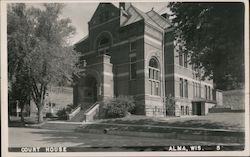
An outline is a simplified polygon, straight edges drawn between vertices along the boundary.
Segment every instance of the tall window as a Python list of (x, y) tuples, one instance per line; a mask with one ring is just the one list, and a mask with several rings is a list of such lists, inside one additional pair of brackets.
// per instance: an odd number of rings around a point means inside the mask
[(110, 38), (104, 37), (99, 41), (98, 46), (98, 50), (99, 54), (103, 55), (102, 54), (110, 55), (110, 45), (111, 43), (109, 39)]
[(182, 66), (183, 66), (183, 59), (182, 52), (179, 52), (179, 65)]
[(186, 115), (189, 115), (189, 106), (186, 106)]
[(132, 79), (136, 79), (136, 68), (137, 70), (136, 65), (136, 56), (132, 56), (134, 57), (130, 57), (130, 77), (131, 81)]
[(136, 42), (134, 41), (132, 42), (130, 42), (130, 52), (137, 50), (136, 49)]
[(153, 59), (150, 59), (149, 64), (149, 79), (151, 87), (150, 86), (151, 95), (155, 95), (159, 96), (160, 94), (160, 69), (158, 63), (158, 62), (155, 58), (151, 58)]
[(207, 87), (205, 84), (205, 98), (207, 99), (208, 98)]
[(187, 58), (187, 54), (185, 52), (184, 54), (184, 67), (186, 67), (187, 69), (188, 63)]
[(208, 99), (211, 100), (211, 90), (209, 85), (208, 88)]
[(201, 84), (199, 82), (199, 95), (197, 96), (201, 97)]
[(193, 82), (193, 97), (196, 97), (195, 92), (195, 82)]
[(184, 79), (180, 78), (179, 86), (180, 92), (180, 97), (183, 97), (183, 80)]
[(185, 96), (187, 99), (188, 95), (188, 81), (186, 80), (184, 82), (185, 92)]

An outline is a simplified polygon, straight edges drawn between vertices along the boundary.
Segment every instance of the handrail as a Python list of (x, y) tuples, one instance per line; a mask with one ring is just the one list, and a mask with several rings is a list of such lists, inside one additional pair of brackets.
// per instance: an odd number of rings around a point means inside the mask
[(84, 113), (84, 114), (87, 113), (99, 103), (97, 102), (96, 102), (88, 108)]
[(79, 104), (69, 115), (68, 113), (68, 118), (69, 120), (73, 118), (74, 116), (80, 112), (81, 108), (81, 104)]
[(96, 103), (93, 104), (89, 109), (84, 112), (85, 122), (92, 121), (98, 117), (99, 112), (99, 108), (100, 104), (96, 102)]

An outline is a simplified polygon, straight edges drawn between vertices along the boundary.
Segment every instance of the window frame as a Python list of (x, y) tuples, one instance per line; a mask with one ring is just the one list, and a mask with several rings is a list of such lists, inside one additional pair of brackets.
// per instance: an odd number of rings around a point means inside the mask
[[(161, 85), (160, 83), (161, 77), (160, 68), (158, 60), (156, 58), (152, 57), (149, 61), (148, 68), (149, 76), (148, 74), (150, 85), (150, 95), (159, 96), (161, 95), (161, 87), (160, 89)], [(157, 64), (157, 68), (150, 66), (150, 63), (153, 59)]]
[(182, 66), (183, 66), (183, 56), (182, 52), (179, 52), (179, 65)]
[(180, 78), (179, 81), (179, 90), (180, 94), (179, 94), (182, 99), (184, 96), (183, 92), (184, 94), (183, 89), (183, 78)]
[[(137, 48), (136, 41), (130, 41), (130, 47), (129, 45), (130, 49), (130, 52), (132, 52), (136, 51)], [(134, 45), (134, 46), (131, 45), (135, 44)]]
[[(133, 56), (130, 56), (130, 80), (135, 80), (137, 76), (137, 72), (136, 71), (137, 71), (137, 67), (136, 62), (137, 64), (136, 56), (137, 55)], [(132, 72), (133, 68), (132, 70), (132, 67), (135, 66), (135, 69), (133, 70), (136, 70)], [(134, 59), (136, 60), (133, 60)]]

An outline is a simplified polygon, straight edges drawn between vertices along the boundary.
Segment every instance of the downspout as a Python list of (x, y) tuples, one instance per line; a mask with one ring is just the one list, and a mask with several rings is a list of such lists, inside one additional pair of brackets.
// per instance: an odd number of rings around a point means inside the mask
[(162, 41), (162, 53), (163, 51), (162, 56), (162, 64), (163, 62), (162, 66), (163, 64), (162, 69), (162, 87), (163, 91), (162, 89), (163, 103), (164, 117), (166, 117), (166, 104), (165, 100), (166, 102), (165, 98), (166, 100), (165, 89), (165, 57), (164, 59), (165, 55), (165, 45), (164, 47), (165, 43), (165, 29), (163, 29), (162, 38), (163, 38)]

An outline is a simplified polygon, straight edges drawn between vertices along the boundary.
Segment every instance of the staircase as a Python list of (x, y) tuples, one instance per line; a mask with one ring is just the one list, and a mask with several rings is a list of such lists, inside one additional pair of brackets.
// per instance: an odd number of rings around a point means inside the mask
[[(92, 108), (96, 106), (97, 103), (92, 103), (94, 104), (86, 104), (83, 106), (82, 106), (80, 111), (74, 116), (69, 120), (66, 121), (70, 122), (81, 122), (86, 121), (86, 113), (88, 113), (88, 112), (92, 110)], [(89, 117), (88, 114), (87, 115), (87, 117)]]
[(79, 113), (77, 113), (74, 117), (67, 121), (72, 122), (83, 122), (85, 118), (84, 114), (85, 112), (85, 110), (81, 109)]

